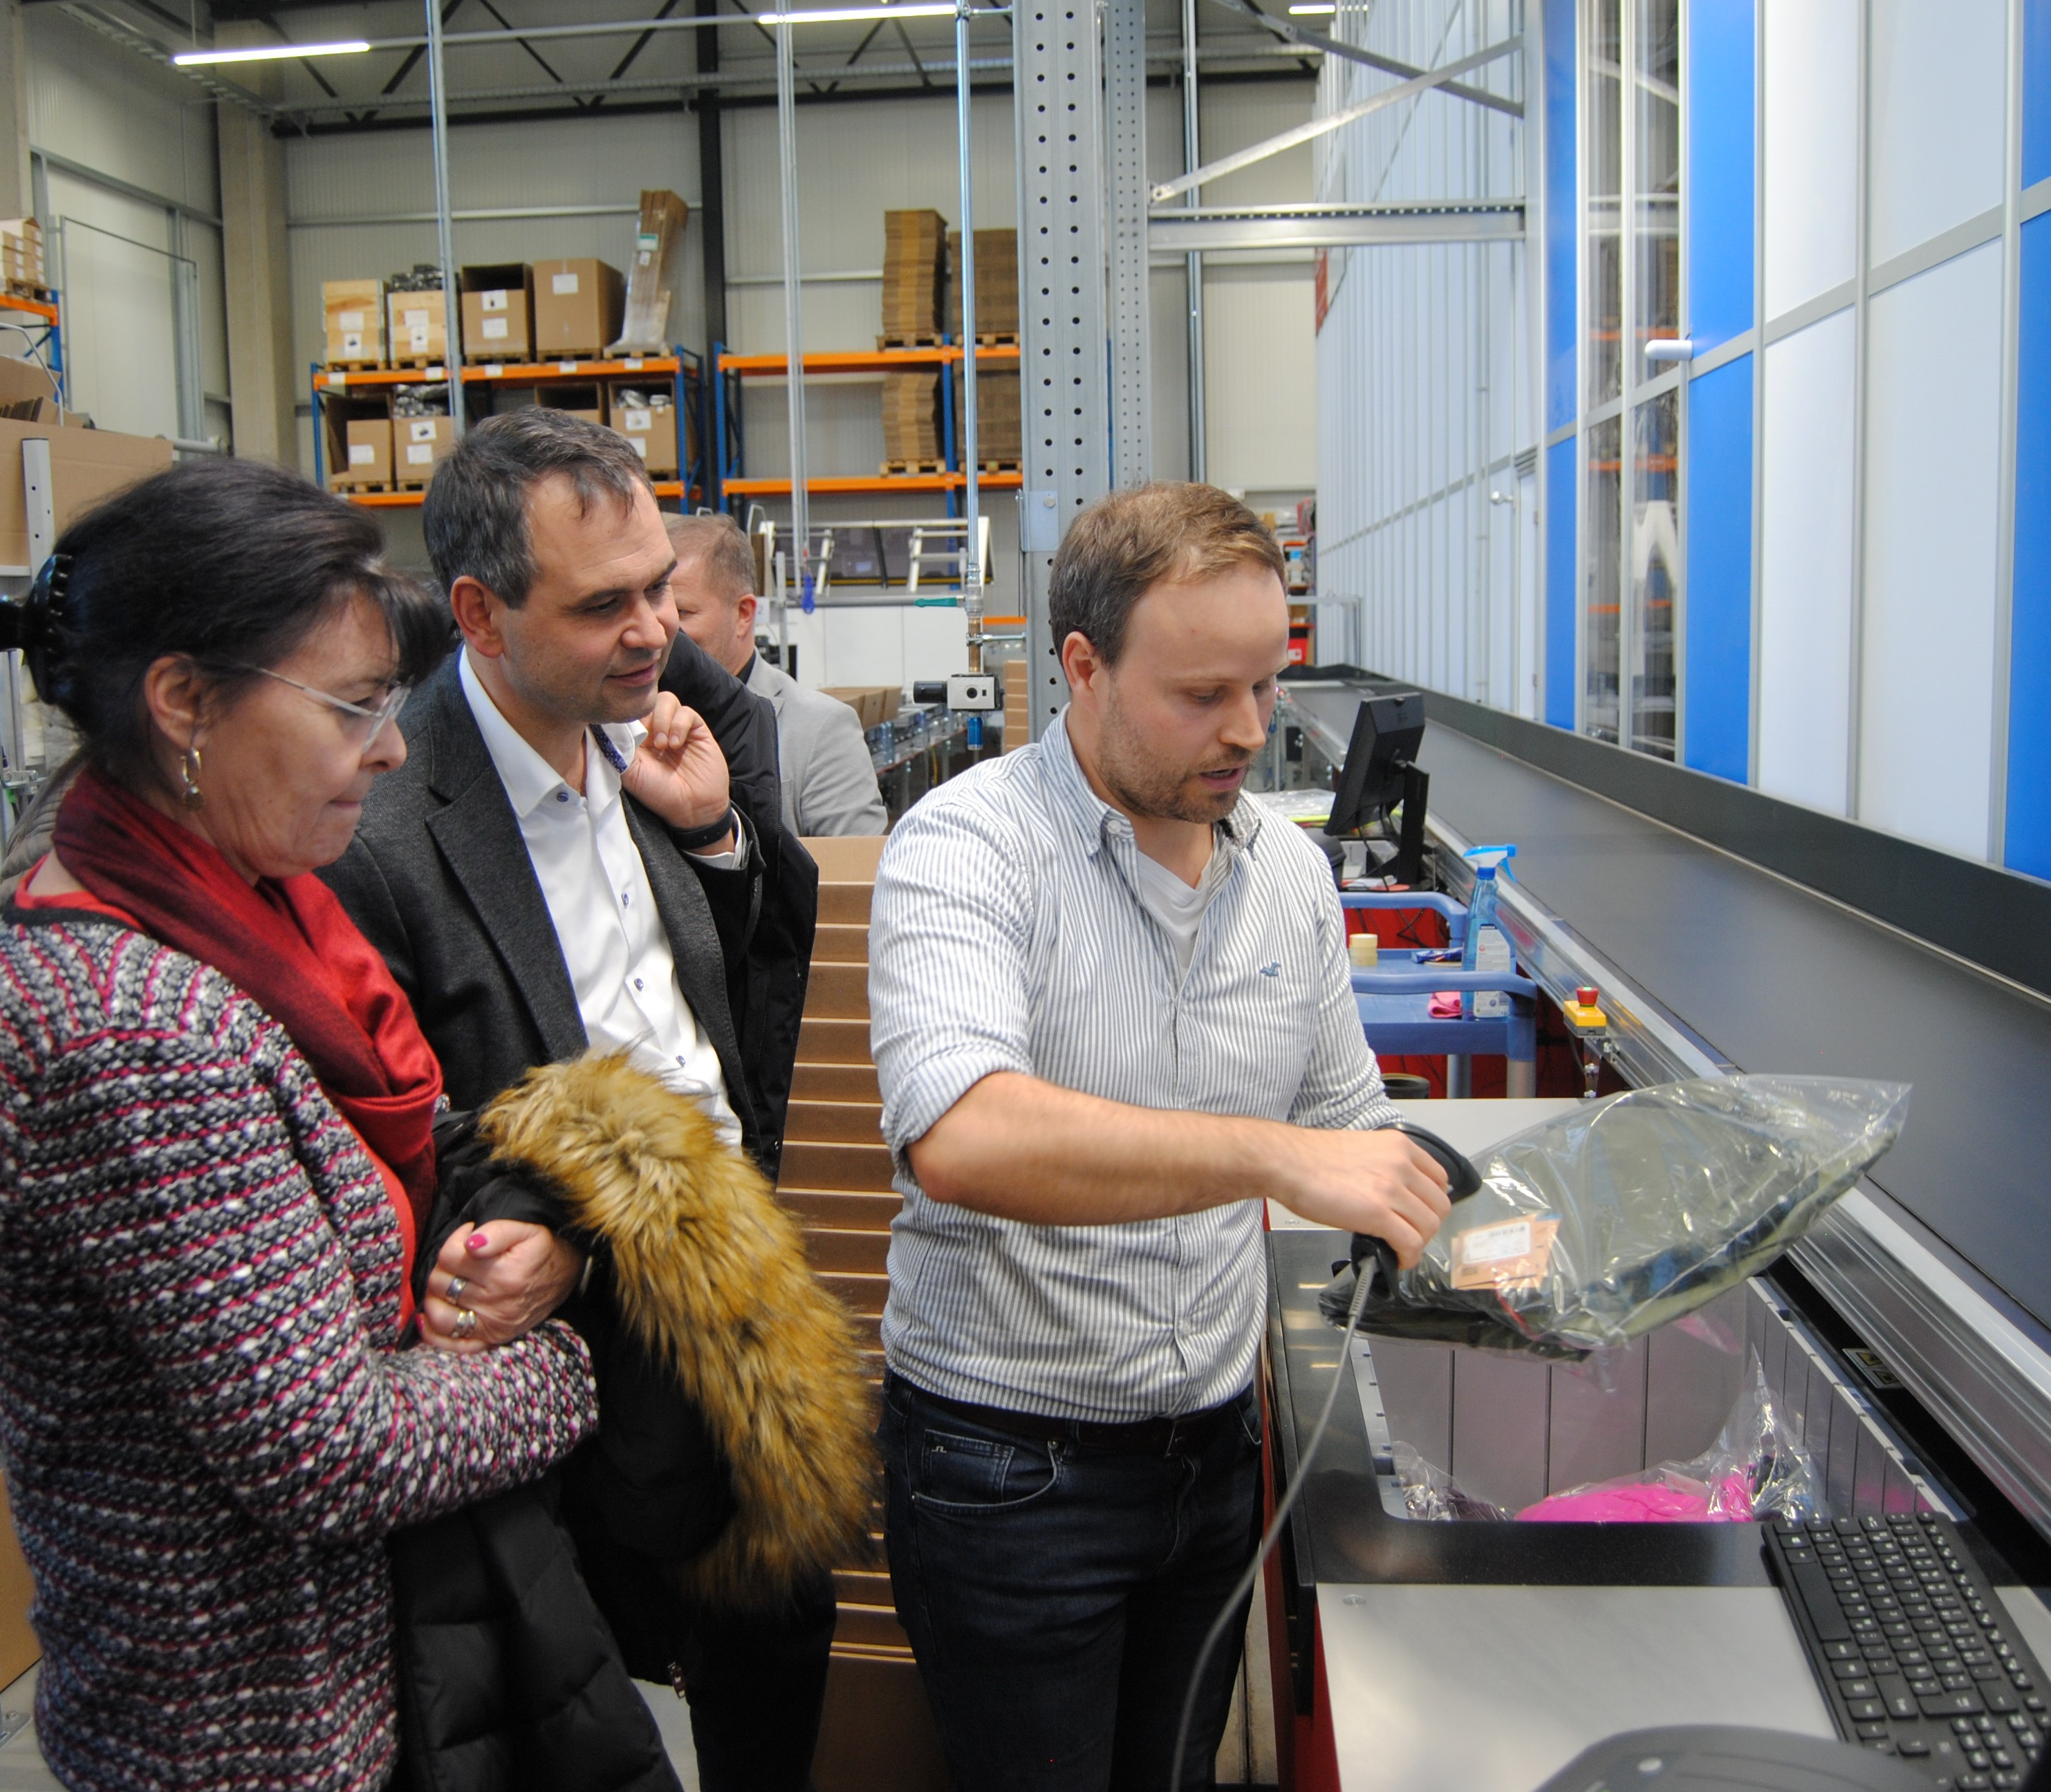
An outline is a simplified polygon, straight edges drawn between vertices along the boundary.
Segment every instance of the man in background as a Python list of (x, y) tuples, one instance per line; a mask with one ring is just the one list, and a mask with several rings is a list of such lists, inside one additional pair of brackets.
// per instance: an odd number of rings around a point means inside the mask
[(714, 659), (775, 709), (782, 785), (782, 811), (786, 828), (798, 836), (881, 835), (888, 830), (887, 814), (859, 720), (846, 703), (802, 685), (760, 657), (754, 642), (757, 610), (753, 556), (747, 537), (729, 516), (709, 514), (666, 519), (678, 563), (673, 584), (682, 629)]

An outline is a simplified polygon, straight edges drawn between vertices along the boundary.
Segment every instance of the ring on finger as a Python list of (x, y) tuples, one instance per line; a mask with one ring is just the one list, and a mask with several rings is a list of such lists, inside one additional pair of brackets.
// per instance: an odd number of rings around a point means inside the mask
[(463, 1294), (470, 1284), (465, 1278), (459, 1276), (453, 1276), (449, 1282), (444, 1298), (452, 1305), (459, 1304)]
[(476, 1330), (477, 1316), (474, 1311), (464, 1309), (459, 1314), (451, 1328), (451, 1337), (459, 1341), (466, 1341), (472, 1337)]

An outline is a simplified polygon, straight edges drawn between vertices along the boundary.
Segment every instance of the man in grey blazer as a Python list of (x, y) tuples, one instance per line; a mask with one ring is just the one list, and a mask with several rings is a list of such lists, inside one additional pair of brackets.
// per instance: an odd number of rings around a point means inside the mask
[(682, 631), (776, 710), (784, 826), (799, 837), (883, 834), (889, 828), (886, 811), (858, 718), (847, 704), (799, 683), (759, 656), (753, 631), (758, 607), (752, 554), (746, 537), (730, 517), (713, 514), (666, 519), (678, 563), (672, 583)]

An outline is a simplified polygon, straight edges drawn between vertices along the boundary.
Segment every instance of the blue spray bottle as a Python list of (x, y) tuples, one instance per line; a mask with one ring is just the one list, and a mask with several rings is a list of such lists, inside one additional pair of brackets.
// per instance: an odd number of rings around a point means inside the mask
[[(1471, 848), (1463, 857), (1474, 867), (1475, 880), (1462, 958), (1463, 970), (1507, 974), (1514, 970), (1514, 956), (1506, 935), (1497, 922), (1498, 876), (1513, 876), (1507, 863), (1518, 852), (1514, 844)], [(1506, 991), (1475, 991), (1467, 998), (1467, 1013), (1474, 1018), (1498, 1018), (1510, 1013), (1510, 998)]]

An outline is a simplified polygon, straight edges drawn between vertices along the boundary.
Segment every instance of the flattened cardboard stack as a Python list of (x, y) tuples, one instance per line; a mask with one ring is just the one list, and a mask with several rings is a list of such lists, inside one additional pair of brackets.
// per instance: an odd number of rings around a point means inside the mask
[(383, 367), (385, 358), (385, 295), (382, 279), (369, 279), (329, 281), (322, 283), (326, 365), (332, 368), (373, 369)]
[[(1014, 363), (999, 369), (979, 363), (977, 385), (978, 406), (976, 459), (981, 470), (1010, 470), (1022, 465), (1022, 441), (1020, 375)], [(961, 375), (955, 372), (957, 432), (965, 431), (966, 407)]]
[[(1019, 279), (1017, 232), (1007, 228), (975, 231), (975, 328), (979, 340), (1015, 340), (1019, 332)], [(947, 283), (948, 333), (958, 341), (963, 332), (960, 232), (949, 231)]]
[(919, 346), (936, 343), (940, 330), (945, 221), (936, 210), (889, 210), (884, 214), (885, 237), (880, 346)]
[[(882, 404), (885, 450), (884, 472), (938, 470), (943, 463), (939, 369), (887, 373), (884, 376)], [(922, 469), (919, 463), (932, 463)]]
[(1004, 752), (1009, 753), (1028, 744), (1031, 736), (1028, 697), (1032, 662), (1023, 658), (1008, 661), (1002, 663)]
[(47, 292), (41, 229), (37, 220), (33, 217), (0, 220), (0, 280), (10, 291), (30, 291), (38, 297)]

